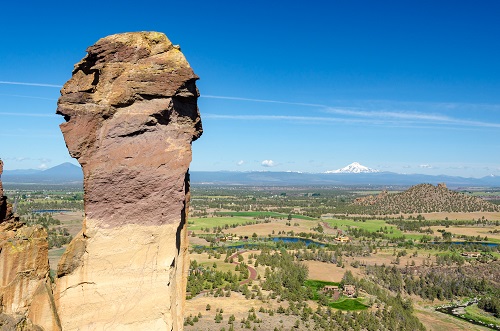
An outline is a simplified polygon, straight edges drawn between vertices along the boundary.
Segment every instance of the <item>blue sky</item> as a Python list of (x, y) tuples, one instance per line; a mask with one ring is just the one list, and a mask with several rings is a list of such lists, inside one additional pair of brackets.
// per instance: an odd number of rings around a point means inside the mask
[(295, 1), (278, 2), (203, 1), (143, 1), (132, 5), (104, 2), (89, 4), (53, 1), (26, 1), (19, 4), (11, 2), (2, 5), (0, 17), (0, 157), (4, 160), (6, 169), (47, 168), (67, 161), (74, 162), (69, 156), (58, 126), (63, 118), (54, 115), (60, 86), (69, 79), (74, 64), (84, 57), (86, 48), (102, 37), (119, 32), (151, 30), (164, 32), (174, 44), (180, 44), (183, 52), (200, 79), (198, 85), (201, 95), (199, 102), (204, 129), (204, 135), (193, 144), (192, 170), (253, 170), (320, 172), (340, 168), (354, 161), (378, 170), (405, 173), (445, 174), (479, 178), (491, 174), (500, 175), (500, 5), (497, 1)]

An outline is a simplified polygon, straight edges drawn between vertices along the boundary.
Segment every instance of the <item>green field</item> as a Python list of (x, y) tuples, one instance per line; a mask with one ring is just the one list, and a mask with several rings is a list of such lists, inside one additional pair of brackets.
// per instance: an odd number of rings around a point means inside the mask
[(364, 310), (368, 308), (367, 306), (362, 303), (361, 303), (359, 299), (355, 299), (345, 298), (329, 304), (330, 307), (341, 310), (346, 310), (350, 311), (357, 310)]
[(188, 219), (188, 230), (200, 230), (203, 228), (209, 228), (211, 229), (218, 226), (223, 227), (226, 225), (238, 224), (239, 225), (249, 222), (253, 221), (252, 219), (240, 217), (214, 217), (200, 218), (194, 217)]
[(345, 230), (349, 227), (355, 227), (363, 229), (370, 232), (376, 232), (382, 228), (387, 227), (389, 237), (390, 236), (400, 236), (403, 234), (396, 226), (388, 224), (383, 220), (375, 220), (357, 221), (346, 219), (324, 219), (324, 222), (329, 223), (332, 227), (336, 226), (340, 229)]
[(472, 305), (465, 308), (466, 313), (464, 316), (465, 318), (483, 322), (483, 323), (488, 324), (500, 325), (500, 319), (495, 317), (491, 314), (479, 308), (478, 307), (476, 303)]
[(336, 282), (332, 282), (316, 280), (309, 280), (309, 279), (304, 282), (305, 287), (306, 286), (309, 287), (313, 290), (314, 296), (313, 295), (313, 300), (318, 300), (318, 292), (324, 287), (328, 285), (335, 285), (339, 286), (340, 283)]
[[(216, 215), (228, 216), (247, 217), (264, 217), (285, 218), (285, 220), (288, 216), (288, 214), (279, 213), (275, 212), (270, 212), (256, 211), (254, 212), (217, 212)], [(310, 220), (314, 220), (316, 219), (308, 216), (293, 214), (292, 213), (292, 218), (299, 219)]]
[[(285, 219), (289, 216), (284, 214), (273, 212), (219, 212), (215, 214), (221, 216), (214, 217), (192, 217), (188, 219), (188, 230), (200, 230), (203, 228), (223, 227), (227, 225), (230, 226), (234, 224), (240, 225), (248, 223), (255, 222), (257, 217), (266, 217), (285, 218)], [(307, 220), (316, 220), (313, 218), (301, 215), (292, 215), (293, 218)]]
[(335, 285), (339, 286), (340, 283), (336, 282), (332, 282), (316, 280), (311, 280), (309, 279), (304, 282), (304, 284), (305, 286), (310, 287), (315, 290), (317, 291), (321, 289), (325, 286), (330, 285)]
[(383, 229), (387, 228), (387, 233), (384, 234), (390, 238), (400, 237), (404, 235), (408, 239), (420, 240), (424, 234), (414, 233), (404, 233), (395, 226), (387, 223), (383, 220), (376, 220), (356, 221), (347, 219), (323, 219), (323, 221), (329, 224), (333, 227), (337, 226), (337, 228), (342, 230), (346, 230), (350, 227), (354, 227), (358, 228), (363, 229), (370, 232), (376, 232), (383, 228)]

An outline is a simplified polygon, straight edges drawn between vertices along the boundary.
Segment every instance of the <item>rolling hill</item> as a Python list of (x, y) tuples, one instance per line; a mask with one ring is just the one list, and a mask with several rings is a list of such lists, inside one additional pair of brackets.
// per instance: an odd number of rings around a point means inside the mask
[(420, 184), (412, 187), (403, 192), (390, 194), (386, 190), (376, 196), (370, 196), (356, 199), (353, 204), (366, 207), (365, 212), (373, 214), (386, 215), (417, 213), (442, 212), (493, 212), (500, 211), (500, 206), (491, 203), (477, 197), (467, 195), (462, 193), (449, 190), (444, 183), (436, 186), (429, 184)]

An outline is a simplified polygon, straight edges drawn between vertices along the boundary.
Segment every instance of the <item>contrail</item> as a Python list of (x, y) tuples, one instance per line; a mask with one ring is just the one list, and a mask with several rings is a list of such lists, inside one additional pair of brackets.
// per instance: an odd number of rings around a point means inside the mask
[(235, 97), (223, 96), (205, 95), (201, 95), (199, 96), (203, 98), (220, 99), (230, 100), (245, 101), (256, 102), (281, 104), (294, 105), (313, 107), (326, 108), (328, 106), (319, 104), (303, 103), (294, 102), (278, 101), (274, 100), (258, 99), (249, 98)]
[(57, 101), (57, 99), (53, 98), (40, 97), (36, 96), (21, 95), (11, 94), (0, 94), (0, 96), (17, 97), (22, 98), (39, 99), (44, 100)]
[(46, 114), (28, 113), (24, 113), (6, 112), (0, 112), (0, 116), (14, 116), (33, 117), (60, 117), (55, 114)]
[(20, 82), (2, 81), (0, 81), (0, 84), (11, 85), (19, 85), (30, 86), (47, 87), (62, 88), (62, 85), (49, 84), (41, 83), (36, 83)]
[[(281, 101), (261, 99), (248, 98), (238, 97), (222, 96), (206, 95), (199, 96), (203, 98), (220, 99), (230, 100), (245, 101), (256, 102), (281, 104), (294, 105), (325, 108), (328, 107), (325, 105), (308, 103), (292, 102)], [(44, 87), (50, 87), (61, 88), (64, 86), (54, 84), (38, 83), (20, 82), (4, 81), (0, 81), (0, 84), (11, 85), (35, 86)]]
[[(461, 126), (488, 127), (499, 128), (500, 124), (496, 123), (466, 120), (440, 115), (430, 115), (425, 113), (417, 112), (379, 111), (372, 111), (341, 108), (333, 107), (321, 104), (295, 102), (250, 98), (226, 96), (206, 95), (199, 95), (203, 98), (242, 101), (264, 103), (303, 106), (308, 107), (323, 108), (326, 113), (331, 113), (340, 115), (369, 118), (376, 119), (380, 119), (381, 123), (393, 123), (395, 119), (410, 121), (414, 121), (439, 125), (444, 125), (448, 124)], [(228, 116), (213, 114), (207, 115), (212, 118), (239, 119), (250, 119), (271, 120), (282, 119), (308, 121), (334, 121), (355, 122), (362, 123), (363, 121), (348, 119), (335, 119), (323, 117), (277, 116), (270, 115), (266, 116), (250, 115)], [(39, 83), (0, 81), (0, 84), (62, 88), (62, 85)], [(30, 114), (0, 113), (0, 115), (15, 116), (38, 116), (35, 114)], [(19, 95), (19, 97), (30, 97), (28, 96), (23, 96)], [(400, 123), (404, 125), (409, 123)]]

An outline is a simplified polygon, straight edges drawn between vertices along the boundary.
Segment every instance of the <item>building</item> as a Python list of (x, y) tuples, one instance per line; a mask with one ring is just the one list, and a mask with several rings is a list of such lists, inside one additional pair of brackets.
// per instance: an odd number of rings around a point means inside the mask
[(336, 291), (339, 291), (339, 287), (337, 286), (332, 286), (328, 285), (323, 287), (322, 292), (325, 294), (332, 294)]
[(340, 296), (340, 291), (338, 286), (326, 286), (322, 288), (322, 293), (329, 296), (334, 300), (338, 300)]
[(471, 258), (476, 258), (480, 257), (481, 253), (479, 252), (462, 252), (462, 254), (460, 255)]
[(356, 289), (354, 285), (344, 285), (343, 292), (344, 295), (350, 297), (354, 297), (356, 293)]
[(350, 241), (350, 238), (346, 236), (339, 236), (334, 239), (337, 242), (342, 243), (346, 243)]

